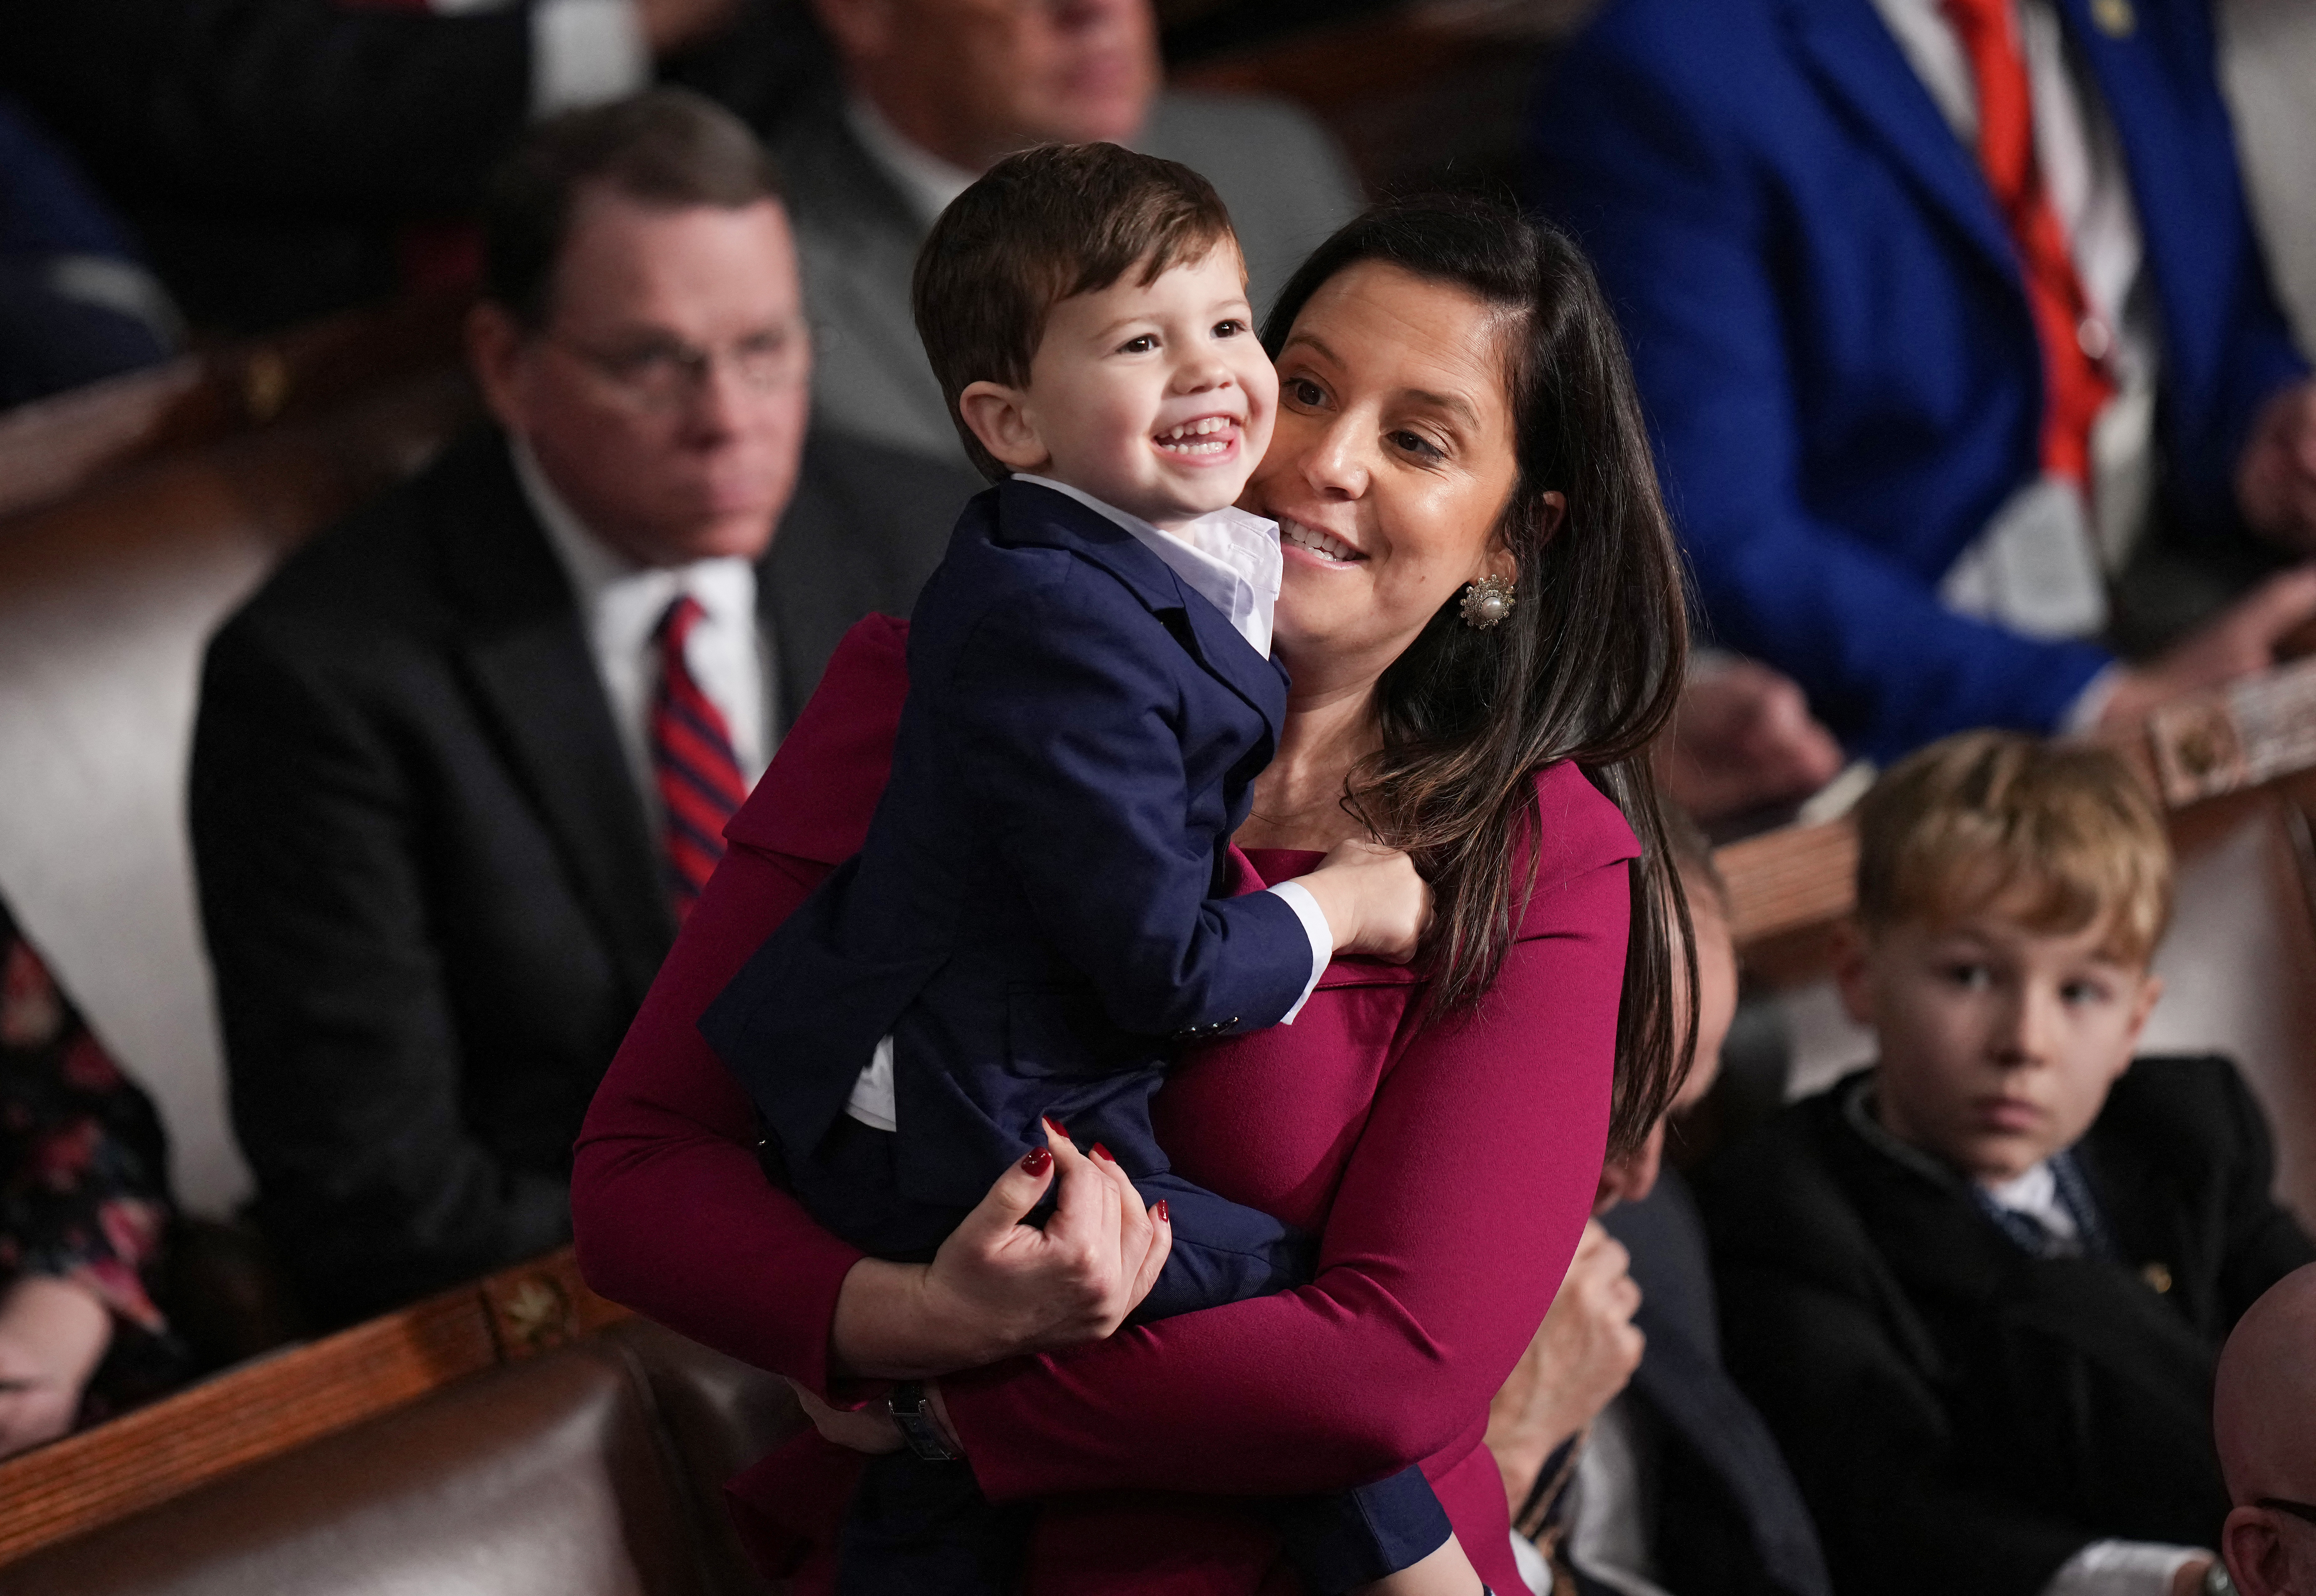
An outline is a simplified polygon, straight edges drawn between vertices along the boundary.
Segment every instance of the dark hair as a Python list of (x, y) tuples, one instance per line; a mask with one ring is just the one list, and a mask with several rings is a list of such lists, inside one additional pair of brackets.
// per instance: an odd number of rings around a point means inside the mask
[(782, 185), (771, 159), (743, 122), (711, 102), (690, 91), (663, 87), (611, 103), (562, 113), (538, 123), (492, 174), (483, 201), (485, 296), (530, 329), (548, 320), (554, 275), (566, 243), (572, 212), (581, 188), (594, 184), (634, 201), (673, 209), (704, 205), (735, 210), (783, 196)]
[(1661, 802), (1669, 853), (1683, 886), (1693, 901), (1697, 887), (1710, 896), (1724, 923), (1731, 921), (1733, 910), (1729, 887), (1717, 864), (1712, 843), (1688, 811), (1668, 799)]
[(912, 298), (916, 327), (966, 453), (993, 482), (1008, 474), (963, 422), (958, 400), (975, 380), (1023, 387), (1053, 306), (1064, 299), (1107, 289), (1140, 262), (1144, 286), (1174, 265), (1198, 262), (1221, 240), (1235, 238), (1225, 207), (1207, 180), (1179, 163), (1100, 142), (1039, 147), (1005, 157), (958, 196), (939, 218), (916, 256)]
[[(1571, 760), (1617, 806), (1639, 839), (1617, 1032), (1609, 1154), (1637, 1147), (1678, 1090), (1692, 1048), (1678, 1045), (1671, 989), (1679, 942), (1692, 1039), (1697, 1006), (1693, 930), (1671, 860), (1649, 747), (1670, 720), (1685, 671), (1687, 639), (1684, 570), (1661, 495), (1626, 351), (1590, 267), (1570, 238), (1504, 206), (1474, 199), (1439, 197), (1376, 205), (1345, 226), (1305, 261), (1283, 290), (1265, 330), (1275, 359), (1305, 305), (1327, 281), (1359, 263), (1380, 263), (1466, 291), (1501, 315), (1504, 379), (1511, 403), (1518, 477), (1498, 531), (1517, 564), (1517, 602), (1502, 624), (1483, 632), (1464, 625), (1453, 595), (1378, 682), (1383, 749), (1352, 771), (1343, 801), (1383, 839), (1412, 852), (1436, 891), (1430, 1011), (1447, 1016), (1475, 1008), (1499, 973), (1535, 880), (1515, 883), (1515, 861), (1539, 839), (1536, 772)], [(1564, 495), (1565, 515), (1555, 530), (1545, 495)]]

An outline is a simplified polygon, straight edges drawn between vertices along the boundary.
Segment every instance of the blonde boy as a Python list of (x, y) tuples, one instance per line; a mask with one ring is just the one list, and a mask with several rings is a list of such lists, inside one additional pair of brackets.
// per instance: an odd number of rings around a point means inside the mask
[(2208, 1431), (2213, 1360), (2237, 1316), (2270, 1284), (2316, 1252), (2269, 1196), (2270, 1147), (2258, 1111), (2224, 1059), (2133, 1057), (2161, 985), (2148, 966), (2170, 910), (2171, 863), (2160, 814), (2113, 753), (1982, 731), (1934, 744), (1892, 770), (1860, 807), (1857, 914), (1837, 970), (1847, 1007), (1878, 1036), (1879, 1062), (1788, 1110), (1724, 1159), (1704, 1183), (1731, 1369), (1772, 1424), (1817, 1519), (1839, 1591), (2186, 1596), (2200, 1589), (2228, 1509)]

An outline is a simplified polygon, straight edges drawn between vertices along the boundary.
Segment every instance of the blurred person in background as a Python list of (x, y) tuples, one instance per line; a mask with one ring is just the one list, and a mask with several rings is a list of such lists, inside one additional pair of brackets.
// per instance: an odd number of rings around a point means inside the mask
[(2283, 1278), (2248, 1310), (2226, 1342), (2216, 1376), (2214, 1427), (2220, 1460), (2232, 1504), (2221, 1546), (2230, 1574), (2242, 1596), (2316, 1596), (2316, 1265), (2307, 1265)]
[(911, 320), (910, 282), (918, 246), (942, 209), (1000, 156), (1038, 143), (1108, 140), (1184, 163), (1215, 183), (1237, 226), (1259, 318), (1294, 266), (1358, 208), (1357, 183), (1326, 134), (1305, 114), (1278, 101), (1165, 90), (1151, 0), (811, 0), (842, 70), (770, 135), (791, 195), (820, 359), (815, 412), (827, 424), (937, 459), (964, 463), (958, 434)]
[(89, 188), (67, 155), (49, 141), (19, 104), (0, 94), (0, 408), (165, 360), (177, 334), (175, 313), (167, 296), (138, 260), (127, 234)]
[[(1702, 1223), (1685, 1180), (1661, 1162), (1667, 1126), (1661, 1120), (1640, 1149), (1605, 1164), (1590, 1222), (1554, 1302), (1519, 1364), (1491, 1405), (1486, 1441), (1502, 1475), (1523, 1573), (1534, 1591), (1597, 1596), (1828, 1596), (1831, 1589), (1812, 1520), (1766, 1423), (1720, 1366), (1717, 1315)], [(1672, 1107), (1675, 1114), (1697, 1105), (1713, 1087), (1736, 1005), (1738, 977), (1726, 892), (1705, 839), (1685, 816), (1668, 811), (1668, 837), (1692, 912), (1700, 989), (1695, 1062)]]
[(722, 843), (721, 833), (847, 627), (870, 611), (906, 612), (975, 481), (913, 457), (806, 428), (811, 356), (788, 215), (763, 152), (739, 121), (690, 94), (664, 90), (542, 123), (496, 179), (486, 210), (488, 296), (471, 318), (471, 359), (497, 424), (297, 553), (212, 641), (203, 678), (190, 792), (195, 859), (225, 1036), (234, 1122), (258, 1182), (255, 1215), (319, 1321), (345, 1322), (550, 1249), (567, 1240), (570, 1148), (586, 1103)]
[(192, 1360), (161, 1312), (163, 1243), (174, 1214), (162, 1128), (148, 1098), (122, 1074), (0, 903), (0, 1457), (19, 1451), (161, 1394), (190, 1374)]
[[(1816, 716), (1860, 752), (1885, 758), (1954, 728), (1984, 724), (2042, 730), (2130, 722), (2160, 700), (2267, 666), (2280, 638), (2316, 611), (2316, 573), (2299, 567), (2232, 601), (2262, 571), (2316, 547), (2316, 394), (2285, 331), (2252, 238), (2214, 70), (2208, 0), (1614, 0), (1557, 64), (1540, 97), (1532, 145), (1537, 201), (1578, 232), (1620, 308), (1714, 635), (1797, 681)], [(2123, 664), (2098, 639), (2112, 633), (2167, 652)]]
[(402, 285), (470, 280), (476, 263), (469, 218), (485, 174), (533, 118), (631, 94), (649, 82), (653, 62), (726, 30), (743, 0), (74, 0), (0, 8), (0, 90), (19, 95), (75, 154), (134, 226), (154, 266), (196, 326), (254, 332), (382, 297)]

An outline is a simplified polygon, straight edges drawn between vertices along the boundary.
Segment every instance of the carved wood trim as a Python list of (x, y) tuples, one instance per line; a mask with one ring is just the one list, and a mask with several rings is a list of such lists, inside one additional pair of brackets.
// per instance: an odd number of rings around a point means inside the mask
[(0, 1464), (0, 1564), (165, 1501), (255, 1462), (371, 1418), (478, 1370), (536, 1354), (629, 1315), (587, 1288), (566, 1249), (327, 1337), (255, 1360), (100, 1426)]

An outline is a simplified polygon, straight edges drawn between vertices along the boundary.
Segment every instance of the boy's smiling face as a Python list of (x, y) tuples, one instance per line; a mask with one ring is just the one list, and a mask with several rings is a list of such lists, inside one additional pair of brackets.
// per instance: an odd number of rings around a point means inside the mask
[(2111, 915), (2071, 934), (2035, 931), (2025, 920), (2034, 898), (2031, 890), (2007, 892), (1944, 926), (1905, 920), (1853, 936), (1836, 972), (1852, 1016), (1877, 1030), (1881, 1048), (1875, 1080), (1876, 1113), (1886, 1129), (1983, 1184), (2005, 1182), (2080, 1138), (2098, 1115), (2112, 1084), (2127, 1067), (2161, 985), (2143, 965), (2111, 952)]
[(1054, 477), (1167, 531), (1234, 503), (1269, 441), (1277, 404), (1277, 376), (1254, 333), (1238, 246), (1226, 236), (1199, 260), (1171, 267), (1145, 285), (1138, 265), (1104, 289), (1063, 299), (1053, 307), (1023, 388), (975, 381), (960, 394), (960, 410), (991, 454), (1012, 470)]

